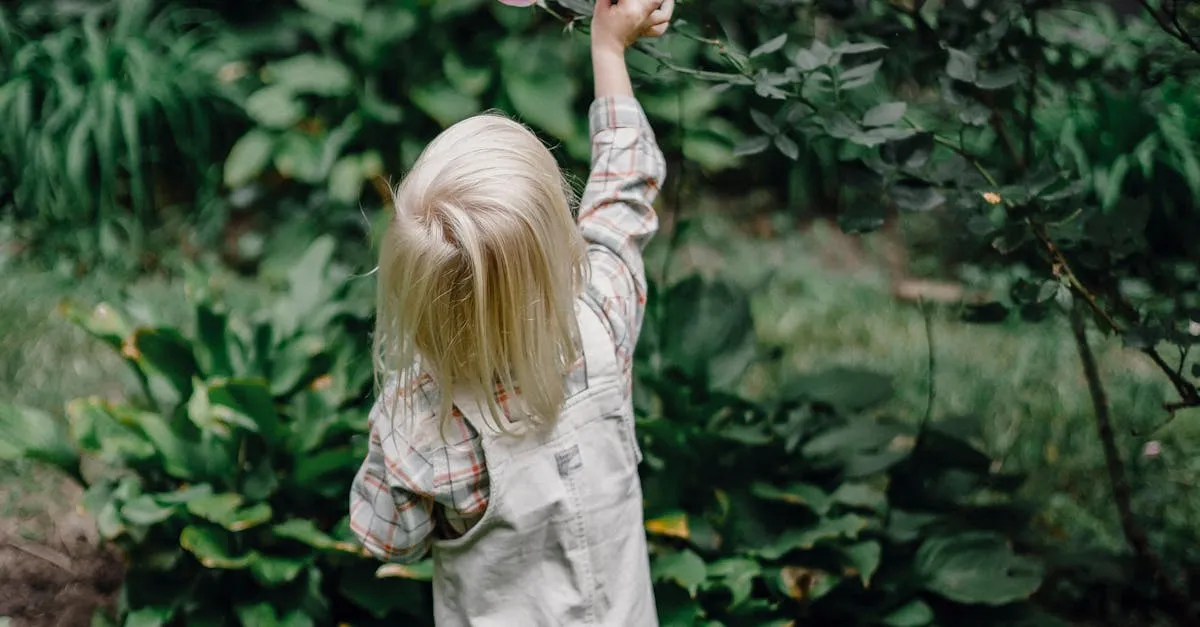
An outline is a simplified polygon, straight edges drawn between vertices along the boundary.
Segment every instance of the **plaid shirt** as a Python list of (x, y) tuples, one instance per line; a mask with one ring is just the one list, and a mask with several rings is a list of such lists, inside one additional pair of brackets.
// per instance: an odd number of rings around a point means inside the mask
[[(457, 411), (446, 427), (445, 438), (427, 425), (439, 423), (432, 414), (423, 412), (399, 423), (389, 419), (396, 388), (390, 385), (371, 411), (368, 455), (355, 478), (350, 495), (350, 527), (369, 552), (384, 561), (406, 563), (423, 558), (437, 537), (454, 537), (469, 528), (487, 509), (489, 485), (480, 435)], [(631, 97), (611, 97), (594, 100), (589, 112), (592, 143), (591, 171), (577, 220), (588, 247), (590, 277), (585, 297), (597, 305), (610, 328), (629, 394), (632, 386), (632, 359), (643, 319), (647, 292), (642, 250), (659, 226), (652, 204), (665, 177), (665, 162), (647, 118), (637, 100)], [(501, 408), (507, 413), (506, 394), (497, 395)], [(420, 403), (421, 407), (436, 407), (436, 403)]]

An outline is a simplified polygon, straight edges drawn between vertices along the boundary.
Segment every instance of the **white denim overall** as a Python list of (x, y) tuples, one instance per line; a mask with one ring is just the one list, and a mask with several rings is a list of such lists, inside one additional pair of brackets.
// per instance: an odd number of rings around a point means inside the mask
[(459, 539), (437, 541), (433, 546), (435, 623), (440, 627), (566, 627), (585, 625), (617, 627), (658, 627), (643, 520), (642, 494), (637, 469), (641, 456), (635, 439), (631, 401), (625, 397), (625, 385), (609, 330), (591, 305), (580, 301), (576, 307), (585, 358), (586, 384), (568, 400), (555, 426), (516, 438), (493, 430), (473, 404), (458, 407), (481, 434), (490, 484), (490, 502), (481, 519)]

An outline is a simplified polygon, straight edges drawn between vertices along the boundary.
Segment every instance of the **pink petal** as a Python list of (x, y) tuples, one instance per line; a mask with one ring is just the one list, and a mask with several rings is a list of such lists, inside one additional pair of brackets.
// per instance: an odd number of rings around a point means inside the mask
[(1156, 457), (1161, 454), (1161, 444), (1157, 441), (1149, 441), (1144, 445), (1143, 452), (1143, 456), (1148, 457)]

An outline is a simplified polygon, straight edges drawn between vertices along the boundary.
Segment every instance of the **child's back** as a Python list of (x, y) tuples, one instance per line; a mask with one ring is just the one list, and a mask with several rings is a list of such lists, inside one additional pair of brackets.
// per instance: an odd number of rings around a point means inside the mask
[(364, 545), (381, 559), (399, 562), (418, 560), (432, 548), (437, 625), (524, 626), (606, 625), (633, 627), (657, 625), (644, 529), (631, 397), (632, 359), (644, 312), (646, 286), (641, 251), (658, 226), (651, 204), (666, 172), (653, 132), (629, 86), (623, 59), (624, 47), (648, 28), (661, 35), (672, 6), (644, 0), (599, 1), (592, 33), (598, 97), (591, 107), (592, 170), (577, 221), (570, 216), (566, 190), (552, 156), (526, 128), (497, 116), (478, 116), (450, 128), (430, 145), (397, 192), (395, 217), (380, 251), (376, 357), (384, 388), (371, 415), (370, 450), (351, 491), (351, 526)]

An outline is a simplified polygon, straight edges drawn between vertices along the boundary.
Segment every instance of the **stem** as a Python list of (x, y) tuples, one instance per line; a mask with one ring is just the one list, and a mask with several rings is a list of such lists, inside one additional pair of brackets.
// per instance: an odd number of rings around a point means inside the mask
[(1111, 488), (1124, 536), (1135, 556), (1153, 575), (1161, 586), (1173, 613), (1181, 625), (1200, 625), (1200, 620), (1190, 612), (1188, 597), (1175, 581), (1168, 577), (1160, 559), (1150, 546), (1146, 533), (1138, 524), (1133, 514), (1132, 494), (1124, 464), (1117, 449), (1111, 420), (1109, 403), (1093, 352), (1086, 336), (1085, 320), (1077, 305), (1070, 308), (1070, 322), (1089, 390), (1095, 414), (1097, 430), (1102, 445)]
[(1187, 46), (1193, 51), (1200, 55), (1200, 42), (1193, 38), (1182, 26), (1179, 22), (1177, 15), (1173, 15), (1170, 22), (1154, 8), (1150, 4), (1147, 0), (1138, 0), (1139, 4), (1148, 12), (1159, 25), (1161, 29), (1169, 35)]

